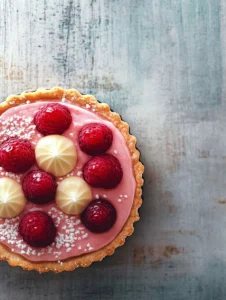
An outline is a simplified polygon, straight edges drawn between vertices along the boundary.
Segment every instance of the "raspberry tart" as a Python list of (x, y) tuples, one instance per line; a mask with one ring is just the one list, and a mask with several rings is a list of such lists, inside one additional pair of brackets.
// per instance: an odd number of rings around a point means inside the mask
[(139, 219), (138, 210), (142, 202), (141, 198), (143, 181), (142, 176), (144, 168), (139, 160), (140, 154), (136, 147), (136, 138), (129, 134), (129, 125), (123, 121), (117, 113), (111, 111), (107, 104), (98, 102), (92, 95), (82, 95), (75, 89), (65, 90), (56, 86), (50, 90), (40, 89), (30, 92), (25, 92), (20, 95), (11, 95), (0, 106), (0, 259), (8, 261), (11, 266), (20, 266), (26, 270), (35, 270), (41, 273), (49, 271), (60, 272), (73, 270), (78, 267), (88, 267), (92, 262), (100, 261), (106, 256), (112, 255), (116, 248), (124, 244), (126, 237), (132, 234), (134, 230), (133, 223)]

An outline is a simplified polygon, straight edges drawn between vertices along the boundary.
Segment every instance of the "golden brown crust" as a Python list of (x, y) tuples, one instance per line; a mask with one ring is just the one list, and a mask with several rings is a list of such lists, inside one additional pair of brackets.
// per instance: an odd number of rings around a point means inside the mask
[(136, 147), (136, 138), (129, 134), (129, 126), (126, 122), (122, 121), (120, 115), (111, 111), (109, 106), (104, 103), (99, 103), (94, 96), (88, 95), (81, 95), (76, 89), (65, 90), (59, 87), (55, 87), (49, 90), (43, 89), (39, 89), (35, 91), (28, 92), (24, 92), (20, 95), (10, 95), (6, 100), (6, 101), (0, 104), (0, 115), (9, 108), (25, 103), (30, 103), (42, 100), (53, 100), (65, 98), (68, 101), (86, 109), (86, 104), (90, 105), (90, 109), (94, 111), (104, 118), (113, 123), (120, 131), (124, 137), (132, 158), (133, 169), (136, 182), (136, 189), (133, 204), (130, 215), (118, 236), (110, 243), (101, 249), (94, 252), (76, 257), (70, 258), (62, 263), (54, 262), (32, 262), (17, 254), (13, 253), (4, 245), (0, 244), (0, 260), (6, 260), (12, 266), (19, 266), (26, 270), (35, 270), (41, 273), (51, 271), (58, 273), (64, 271), (71, 271), (78, 267), (87, 267), (92, 263), (96, 261), (101, 261), (105, 256), (109, 256), (113, 254), (116, 248), (123, 245), (127, 236), (130, 236), (134, 230), (133, 223), (139, 220), (139, 215), (138, 210), (142, 203), (142, 188), (143, 182), (142, 175), (145, 168), (139, 160), (140, 154)]

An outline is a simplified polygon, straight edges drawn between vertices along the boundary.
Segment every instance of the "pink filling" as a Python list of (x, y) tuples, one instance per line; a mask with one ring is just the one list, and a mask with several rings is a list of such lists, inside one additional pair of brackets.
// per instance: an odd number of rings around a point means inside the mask
[[(80, 223), (80, 216), (68, 216), (58, 209), (57, 205), (54, 202), (47, 205), (36, 205), (28, 202), (23, 213), (38, 209), (47, 212), (53, 219), (58, 229), (56, 240), (52, 245), (45, 248), (35, 248), (31, 247), (24, 242), (18, 232), (19, 217), (11, 219), (6, 219), (0, 218), (0, 242), (9, 247), (13, 253), (17, 253), (32, 261), (58, 261), (62, 264), (61, 260), (95, 251), (102, 248), (113, 240), (121, 230), (127, 219), (130, 213), (134, 197), (135, 189), (135, 183), (130, 155), (124, 139), (118, 129), (110, 122), (103, 119), (95, 113), (87, 106), (87, 110), (74, 105), (64, 103), (70, 110), (72, 115), (73, 121), (69, 128), (63, 135), (73, 140), (77, 148), (78, 158), (77, 164), (75, 168), (68, 176), (78, 176), (82, 177), (82, 167), (90, 157), (81, 151), (77, 142), (78, 133), (83, 125), (92, 122), (100, 122), (107, 125), (113, 131), (113, 143), (111, 147), (107, 152), (117, 157), (122, 165), (123, 173), (123, 178), (120, 184), (116, 188), (109, 190), (98, 188), (92, 188), (93, 198), (104, 198), (111, 202), (115, 207), (117, 212), (117, 219), (113, 227), (105, 233), (96, 234), (89, 231)], [(0, 118), (0, 142), (10, 136), (18, 136), (30, 140), (34, 147), (38, 141), (42, 136), (35, 128), (33, 121), (33, 116), (44, 102), (37, 102), (39, 103), (22, 105), (7, 110)], [(19, 175), (7, 172), (0, 167), (0, 177), (10, 177), (15, 179), (20, 182), (25, 174)], [(65, 177), (57, 178), (58, 183)], [(37, 169), (36, 165), (31, 169)]]

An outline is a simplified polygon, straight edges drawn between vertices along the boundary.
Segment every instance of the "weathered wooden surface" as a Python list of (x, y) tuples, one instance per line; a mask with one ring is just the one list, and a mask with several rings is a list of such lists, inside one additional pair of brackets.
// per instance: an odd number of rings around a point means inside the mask
[(84, 93), (93, 93), (99, 100), (107, 102), (131, 124), (131, 130), (138, 138), (138, 146), (142, 153), (142, 160), (146, 166), (144, 196), (144, 204), (140, 210), (141, 220), (136, 226), (134, 235), (128, 239), (125, 246), (117, 250), (115, 255), (86, 269), (81, 269), (61, 275), (29, 273), (2, 263), (0, 267), (0, 300), (22, 300), (26, 299), (53, 300), (87, 299), (92, 300), (120, 299), (187, 300), (222, 300), (226, 298), (226, 197), (226, 103), (225, 99), (226, 13), (225, 0), (111, 0), (76, 0), (22, 1), (0, 0), (0, 98), (2, 102), (9, 93), (19, 93), (25, 89), (58, 85), (77, 88)]

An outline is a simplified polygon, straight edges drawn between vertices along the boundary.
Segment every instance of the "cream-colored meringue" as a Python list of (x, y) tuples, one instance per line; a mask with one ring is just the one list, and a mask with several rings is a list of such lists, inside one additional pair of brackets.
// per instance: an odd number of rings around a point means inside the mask
[(92, 194), (91, 189), (89, 186), (82, 178), (73, 176), (74, 177), (69, 177), (60, 182), (60, 183), (57, 188), (56, 197), (56, 202), (60, 209), (66, 214), (73, 215), (77, 215), (81, 213), (92, 200)]
[(22, 187), (18, 182), (13, 179), (6, 177), (2, 177), (4, 178), (0, 178), (0, 217), (5, 218), (12, 218), (18, 216), (23, 210), (26, 204), (26, 199), (23, 192)]
[(63, 176), (67, 174), (74, 169), (77, 161), (77, 153), (76, 148), (73, 142), (69, 139), (63, 136), (59, 135), (50, 135), (40, 139), (37, 144), (35, 150), (35, 154), (37, 163), (39, 167), (45, 171), (50, 173), (56, 176)]

